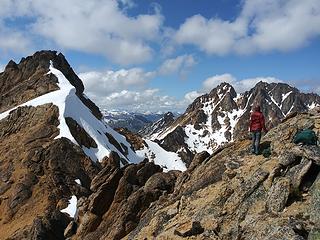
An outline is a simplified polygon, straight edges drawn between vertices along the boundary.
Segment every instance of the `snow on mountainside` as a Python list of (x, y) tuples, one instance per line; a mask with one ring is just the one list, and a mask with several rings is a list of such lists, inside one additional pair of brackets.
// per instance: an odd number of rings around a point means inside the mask
[(115, 129), (116, 128), (126, 128), (133, 132), (137, 132), (161, 118), (164, 115), (161, 113), (138, 113), (123, 111), (111, 110), (103, 110), (102, 112), (104, 120), (108, 123), (108, 125)]
[(146, 138), (150, 138), (151, 140), (155, 140), (157, 136), (157, 134), (174, 122), (175, 118), (174, 114), (170, 112), (168, 112), (162, 116), (160, 119), (153, 123), (146, 126), (137, 133)]
[[(185, 113), (168, 126), (155, 133), (148, 136), (148, 139), (157, 139), (162, 147), (169, 151), (173, 151), (178, 153), (190, 151), (188, 155), (193, 155), (202, 151), (207, 151), (211, 153), (220, 146), (226, 143), (245, 138), (248, 134), (248, 129), (250, 114), (253, 105), (259, 104), (262, 108), (265, 116), (267, 128), (275, 126), (284, 118), (290, 114), (296, 112), (303, 112), (315, 107), (320, 106), (320, 97), (315, 94), (310, 94), (300, 93), (298, 89), (282, 83), (272, 83), (270, 84), (261, 82), (249, 91), (240, 94), (236, 92), (230, 84), (226, 83), (221, 84), (210, 92), (197, 98), (187, 109)], [(193, 156), (188, 156), (189, 160)]]
[[(117, 152), (119, 156), (127, 161), (136, 163), (141, 161), (142, 159), (133, 152), (130, 145), (123, 136), (114, 131), (111, 127), (107, 126), (104, 122), (99, 120), (95, 117), (87, 106), (86, 107), (76, 94), (76, 89), (66, 78), (61, 71), (53, 67), (52, 61), (48, 74), (53, 73), (58, 79), (59, 90), (54, 91), (40, 96), (15, 107), (15, 109), (21, 106), (37, 106), (48, 103), (52, 103), (59, 107), (59, 119), (60, 123), (59, 125), (60, 133), (57, 138), (65, 137), (72, 141), (74, 144), (78, 144), (89, 157), (94, 161), (101, 161), (105, 156), (109, 156), (112, 151)], [(92, 147), (87, 147), (78, 143), (71, 131), (67, 123), (67, 119), (71, 119), (86, 132), (95, 143)], [(7, 116), (12, 109), (0, 114), (0, 120)], [(111, 142), (115, 139), (118, 144), (114, 145)]]
[(137, 155), (144, 159), (144, 158), (148, 158), (149, 160), (162, 167), (164, 172), (167, 172), (171, 170), (175, 170), (186, 171), (186, 165), (178, 154), (172, 151), (167, 151), (155, 141), (150, 140), (143, 138), (138, 134), (132, 132), (125, 128), (116, 129), (121, 135), (125, 136), (126, 140), (131, 144), (135, 151)]
[(187, 169), (186, 166), (177, 153), (172, 152), (164, 150), (159, 144), (150, 140), (144, 139), (145, 143), (144, 148), (141, 150), (137, 150), (136, 152), (138, 156), (147, 158), (154, 162), (155, 164), (159, 165), (163, 168), (164, 172), (166, 172), (170, 170), (177, 170), (184, 171)]

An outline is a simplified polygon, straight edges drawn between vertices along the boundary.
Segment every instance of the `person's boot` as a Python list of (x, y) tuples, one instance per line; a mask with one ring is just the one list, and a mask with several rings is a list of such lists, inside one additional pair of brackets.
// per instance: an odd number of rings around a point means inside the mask
[(251, 153), (254, 154), (255, 154), (255, 147), (252, 147), (251, 149)]

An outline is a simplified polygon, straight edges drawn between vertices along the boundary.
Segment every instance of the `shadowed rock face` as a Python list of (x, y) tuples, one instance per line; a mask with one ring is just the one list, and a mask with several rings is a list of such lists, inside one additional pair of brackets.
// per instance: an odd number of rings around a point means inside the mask
[[(94, 165), (90, 159), (85, 156), (81, 149), (65, 138), (53, 140), (59, 134), (58, 108), (50, 103), (37, 107), (22, 107), (15, 110), (7, 117), (0, 121), (0, 227), (0, 239), (6, 239), (10, 236), (14, 239), (63, 239), (64, 230), (70, 220), (69, 216), (59, 211), (68, 205), (68, 200), (73, 194), (79, 198), (90, 194), (89, 188), (92, 179), (100, 169)], [(75, 179), (81, 179), (81, 185), (76, 183)]]

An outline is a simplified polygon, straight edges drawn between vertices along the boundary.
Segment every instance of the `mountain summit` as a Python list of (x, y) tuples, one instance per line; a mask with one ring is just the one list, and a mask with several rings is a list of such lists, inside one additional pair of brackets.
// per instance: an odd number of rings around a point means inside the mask
[(134, 154), (129, 145), (124, 138), (100, 120), (102, 115), (97, 106), (88, 98), (83, 94), (84, 88), (82, 82), (74, 72), (62, 54), (51, 51), (40, 51), (29, 57), (22, 59), (19, 64), (10, 61), (4, 72), (0, 74), (1, 94), (3, 101), (1, 101), (1, 110), (7, 110), (0, 115), (0, 119), (4, 118), (14, 109), (21, 106), (32, 106), (36, 107), (43, 104), (52, 103), (59, 108), (59, 123), (58, 127), (60, 131), (58, 138), (65, 137), (81, 147), (86, 154), (94, 161), (101, 161), (103, 157), (108, 156), (112, 151), (117, 153), (125, 163), (129, 163), (128, 157), (132, 161), (139, 162), (141, 159)]

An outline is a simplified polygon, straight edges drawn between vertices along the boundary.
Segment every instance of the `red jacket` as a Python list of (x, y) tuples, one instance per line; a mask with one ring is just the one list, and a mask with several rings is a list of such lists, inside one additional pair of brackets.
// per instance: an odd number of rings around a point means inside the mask
[(250, 131), (261, 131), (262, 129), (266, 132), (267, 131), (265, 126), (265, 122), (263, 114), (260, 112), (256, 111), (252, 113), (250, 119)]

